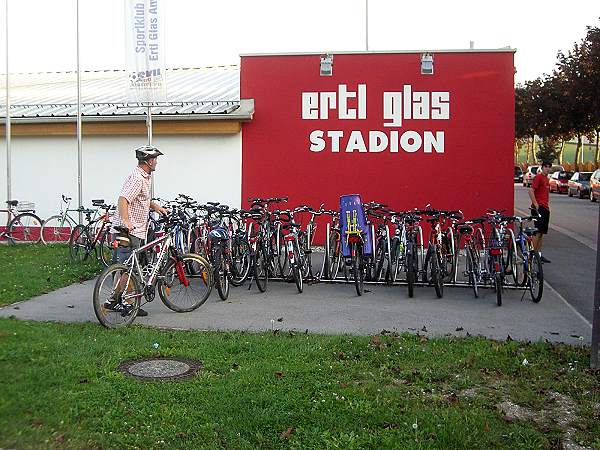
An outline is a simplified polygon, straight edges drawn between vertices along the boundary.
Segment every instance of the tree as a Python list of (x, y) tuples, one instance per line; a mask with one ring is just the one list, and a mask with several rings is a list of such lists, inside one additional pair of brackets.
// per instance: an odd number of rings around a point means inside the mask
[(539, 149), (536, 154), (536, 157), (541, 161), (549, 161), (551, 162), (558, 158), (559, 141), (557, 138), (550, 136), (544, 138), (540, 144)]

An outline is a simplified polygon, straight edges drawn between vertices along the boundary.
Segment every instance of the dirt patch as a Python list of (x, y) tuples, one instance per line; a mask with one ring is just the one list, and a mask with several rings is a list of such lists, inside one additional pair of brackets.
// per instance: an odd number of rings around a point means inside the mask
[(568, 397), (557, 392), (549, 392), (548, 397), (551, 402), (551, 407), (540, 411), (535, 411), (529, 408), (520, 406), (508, 400), (496, 405), (497, 409), (504, 414), (503, 418), (508, 421), (532, 421), (540, 425), (546, 425), (550, 422), (556, 424), (563, 432), (562, 442), (564, 450), (593, 450), (592, 448), (583, 446), (576, 442), (576, 430), (571, 425), (579, 420), (577, 413), (577, 408), (575, 403)]

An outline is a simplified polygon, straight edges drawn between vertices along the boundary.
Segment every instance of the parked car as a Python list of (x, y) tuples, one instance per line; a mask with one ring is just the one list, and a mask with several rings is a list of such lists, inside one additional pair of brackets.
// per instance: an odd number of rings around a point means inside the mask
[(519, 183), (523, 182), (523, 173), (522, 169), (518, 166), (514, 166), (514, 181), (515, 183)]
[(550, 192), (563, 193), (568, 193), (568, 183), (572, 176), (573, 176), (573, 172), (565, 171), (557, 171), (549, 176), (549, 188)]
[(539, 165), (534, 165), (532, 166), (528, 166), (525, 172), (523, 179), (523, 186), (528, 188), (531, 184), (537, 172), (540, 167)]
[(553, 165), (550, 170), (549, 173), (549, 177), (556, 172), (561, 171), (565, 171), (564, 167), (561, 165)]
[(591, 201), (594, 202), (600, 197), (600, 168), (592, 173), (589, 184), (589, 196)]
[(589, 184), (592, 172), (575, 172), (571, 178), (568, 183), (568, 196), (571, 197), (574, 195), (578, 196), (579, 198), (583, 198), (589, 195)]

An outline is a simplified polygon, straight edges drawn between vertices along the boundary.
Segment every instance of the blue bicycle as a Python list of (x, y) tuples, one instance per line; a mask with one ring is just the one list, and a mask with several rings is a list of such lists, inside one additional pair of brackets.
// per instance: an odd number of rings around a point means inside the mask
[(536, 218), (535, 216), (523, 217), (514, 217), (515, 222), (519, 224), (519, 229), (515, 239), (515, 247), (511, 246), (509, 250), (508, 260), (514, 261), (513, 267), (516, 269), (513, 272), (514, 281), (516, 285), (528, 288), (533, 302), (537, 303), (540, 302), (543, 294), (543, 269), (540, 255), (533, 247), (533, 237), (539, 232), (535, 227), (525, 226), (525, 222), (529, 222)]

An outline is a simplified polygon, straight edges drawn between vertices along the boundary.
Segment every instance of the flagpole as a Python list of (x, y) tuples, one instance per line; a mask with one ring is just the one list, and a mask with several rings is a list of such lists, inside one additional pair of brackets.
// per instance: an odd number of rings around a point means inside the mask
[[(83, 205), (82, 172), (82, 134), (81, 111), (81, 86), (80, 63), (80, 21), (79, 0), (76, 0), (77, 10), (77, 25), (76, 29), (77, 35), (76, 39), (77, 57), (77, 138), (78, 160), (78, 203), (80, 209)], [(79, 222), (83, 223), (83, 214), (80, 210), (79, 215)]]
[(6, 159), (7, 188), (6, 192), (7, 200), (12, 200), (11, 183), (11, 130), (10, 107), (10, 103), (9, 86), (10, 82), (9, 73), (9, 42), (8, 13), (8, 4), (9, 0), (6, 0), (5, 7), (6, 5), (5, 18), (6, 52), (6, 118), (5, 129), (6, 151)]
[(366, 22), (365, 20), (366, 26), (366, 51), (369, 51), (369, 29), (368, 10), (368, 0), (364, 0), (366, 1), (365, 8), (365, 12)]

